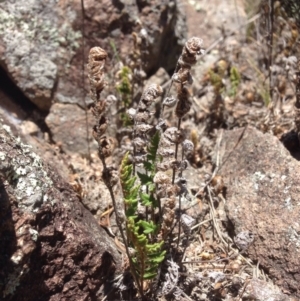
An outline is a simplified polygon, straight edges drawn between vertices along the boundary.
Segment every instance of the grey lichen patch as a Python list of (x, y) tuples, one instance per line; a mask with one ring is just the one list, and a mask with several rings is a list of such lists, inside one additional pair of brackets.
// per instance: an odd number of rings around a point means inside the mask
[(263, 181), (266, 175), (259, 171), (258, 171), (254, 173), (253, 177), (253, 181), (254, 189), (257, 190), (259, 189), (259, 182)]
[(295, 223), (294, 227), (290, 226), (287, 231), (287, 235), (286, 236), (288, 240), (288, 243), (290, 243), (294, 244), (298, 252), (300, 252), (300, 227), (299, 223)]
[[(27, 90), (34, 89), (32, 88), (37, 87), (42, 90), (46, 90), (51, 91), (56, 81), (57, 75), (57, 65), (47, 58), (43, 57), (41, 57), (38, 59), (33, 61), (30, 57), (28, 60), (27, 64), (29, 65), (28, 76), (29, 81), (20, 88), (22, 88), (26, 91)], [(50, 94), (46, 96), (51, 96)], [(34, 95), (31, 96), (34, 97)]]
[(38, 231), (35, 230), (31, 228), (30, 227), (29, 231), (31, 235), (31, 239), (36, 242), (39, 236), (39, 235)]
[(291, 201), (291, 197), (290, 196), (288, 197), (284, 200), (284, 203), (283, 207), (290, 211), (293, 210), (294, 207)]
[(63, 10), (52, 1), (45, 2), (37, 0), (31, 0), (20, 4), (21, 1), (8, 1), (0, 2), (0, 33), (1, 45), (4, 50), (3, 58), (9, 72), (17, 75), (13, 77), (17, 84), (34, 103), (44, 110), (48, 110), (51, 105), (53, 94), (58, 77), (58, 66), (65, 66), (69, 64), (71, 59), (80, 45), (81, 32), (73, 29), (71, 24), (63, 14)]
[[(49, 19), (49, 12), (41, 2), (37, 0), (33, 0), (30, 4), (26, 0), (26, 9), (18, 4), (6, 2), (7, 3), (0, 4), (0, 35), (4, 35), (20, 32), (18, 33), (23, 33), (24, 38), (32, 45), (32, 42), (42, 44), (48, 43), (43, 47), (49, 50), (55, 48), (57, 48), (61, 45), (66, 46), (70, 50), (74, 50), (78, 48), (80, 39), (82, 35), (80, 31), (75, 31), (68, 22), (63, 23), (60, 27), (58, 22), (59, 18), (58, 14), (52, 9), (53, 18)], [(41, 14), (34, 14), (36, 10), (40, 10)], [(16, 51), (20, 52), (21, 45)]]
[(12, 132), (11, 133), (11, 128), (7, 125), (3, 125), (3, 129), (8, 133), (11, 134)]
[(277, 184), (275, 189), (279, 189), (282, 194), (282, 203), (281, 208), (285, 209), (289, 211), (293, 210), (295, 203), (296, 205), (296, 201), (291, 195), (291, 191), (292, 185), (289, 184), (288, 177), (289, 176), (272, 173), (264, 173), (260, 171), (258, 171), (253, 174), (251, 178), (253, 185), (254, 190), (257, 192), (262, 189), (266, 189), (266, 187), (273, 187), (273, 182), (276, 182)]
[(53, 185), (52, 181), (44, 167), (41, 158), (32, 151), (31, 147), (20, 142), (20, 141), (4, 131), (4, 126), (0, 124), (0, 157), (4, 158), (0, 160), (0, 174), (3, 174), (14, 191), (14, 195), (18, 203), (18, 208), (27, 211), (35, 211), (46, 201), (50, 201), (51, 204), (56, 203), (48, 195), (50, 189)]
[(4, 152), (0, 152), (0, 160), (3, 161), (5, 160), (6, 154)]
[(27, 173), (27, 172), (26, 168), (24, 168), (20, 166), (21, 167), (19, 167), (15, 170), (16, 174), (16, 175), (21, 176), (22, 175), (26, 175)]

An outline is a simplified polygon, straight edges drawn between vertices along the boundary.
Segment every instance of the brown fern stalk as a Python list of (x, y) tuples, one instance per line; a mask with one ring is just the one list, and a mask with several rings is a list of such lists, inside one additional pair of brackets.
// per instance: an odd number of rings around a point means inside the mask
[[(192, 105), (189, 92), (186, 86), (187, 84), (191, 84), (193, 82), (192, 77), (190, 73), (191, 67), (196, 64), (197, 60), (197, 55), (201, 54), (203, 50), (201, 47), (202, 43), (202, 39), (194, 37), (187, 41), (184, 47), (181, 55), (178, 61), (177, 66), (177, 72), (175, 72), (172, 78), (175, 83), (177, 83), (177, 95), (178, 101), (175, 109), (175, 113), (178, 119), (178, 131), (180, 131), (181, 123), (183, 117), (189, 112)], [(181, 141), (176, 142), (175, 154), (175, 158), (177, 161), (178, 146)], [(172, 181), (174, 184), (175, 176), (175, 170), (173, 170), (173, 177)]]
[(135, 173), (135, 169), (136, 165), (143, 163), (146, 159), (147, 154), (146, 147), (150, 139), (149, 138), (148, 133), (154, 128), (150, 123), (149, 125), (150, 117), (154, 114), (149, 110), (154, 103), (156, 98), (162, 95), (163, 92), (162, 87), (156, 84), (152, 84), (147, 87), (144, 91), (139, 102), (136, 110), (132, 109), (128, 110), (129, 116), (134, 120), (133, 137), (134, 160), (133, 165), (133, 174)]
[[(166, 239), (168, 235), (173, 229), (173, 223), (175, 215), (175, 206), (177, 197), (179, 201), (179, 210), (181, 207), (181, 199), (182, 195), (187, 195), (186, 181), (183, 177), (183, 170), (187, 168), (187, 161), (183, 159), (190, 151), (193, 146), (192, 142), (184, 139), (183, 133), (181, 129), (182, 118), (189, 112), (192, 104), (190, 94), (186, 85), (192, 84), (192, 77), (190, 73), (191, 68), (197, 61), (197, 55), (203, 53), (202, 44), (202, 40), (194, 36), (186, 42), (181, 55), (178, 61), (172, 80), (171, 85), (174, 83), (177, 89), (177, 97), (169, 96), (170, 88), (162, 103), (162, 109), (160, 115), (159, 124), (155, 127), (161, 131), (161, 137), (158, 150), (158, 154), (161, 158), (161, 162), (156, 163), (157, 172), (154, 179), (156, 185), (157, 197), (162, 201), (162, 240)], [(167, 128), (164, 118), (164, 110), (166, 107), (171, 108), (175, 106), (175, 114), (178, 119), (176, 127), (171, 127)], [(178, 160), (178, 153), (182, 144), (182, 158)], [(171, 177), (166, 173), (169, 169), (173, 172)], [(180, 234), (180, 222), (179, 224), (179, 236)], [(177, 179), (176, 176), (177, 172), (179, 172)]]
[(114, 206), (117, 225), (124, 243), (126, 252), (129, 262), (132, 275), (137, 285), (140, 296), (143, 300), (143, 290), (137, 276), (130, 254), (128, 246), (122, 226), (122, 222), (117, 209), (117, 205), (114, 193), (112, 188), (119, 182), (119, 175), (117, 170), (112, 166), (107, 165), (105, 159), (111, 155), (113, 150), (113, 145), (112, 139), (108, 138), (104, 135), (108, 126), (107, 119), (105, 116), (106, 110), (106, 101), (100, 99), (100, 95), (105, 86), (104, 75), (104, 68), (107, 57), (106, 51), (99, 47), (94, 47), (89, 51), (88, 71), (90, 83), (90, 95), (93, 101), (93, 105), (92, 112), (95, 118), (96, 122), (93, 128), (93, 136), (98, 144), (98, 154), (103, 166), (103, 170), (102, 175), (104, 182), (108, 189)]
[[(192, 66), (196, 64), (197, 60), (197, 55), (201, 54), (204, 51), (201, 46), (203, 41), (200, 38), (194, 37), (187, 41), (184, 47), (181, 55), (179, 59), (177, 64), (176, 71), (171, 80), (177, 84), (177, 95), (178, 101), (175, 109), (175, 113), (178, 119), (177, 129), (178, 133), (181, 133), (181, 126), (182, 118), (187, 115), (191, 108), (192, 104), (190, 94), (188, 89), (189, 88), (185, 87), (193, 82), (191, 73), (190, 73)], [(175, 146), (175, 153), (174, 157), (177, 162), (179, 144), (183, 143), (183, 135), (179, 134)], [(175, 185), (176, 169), (177, 168), (173, 168), (172, 184)], [(181, 228), (181, 223), (179, 223), (178, 236), (177, 246), (179, 245)], [(179, 213), (181, 209), (181, 199), (183, 191), (181, 187), (181, 194), (179, 194)], [(181, 168), (179, 178), (179, 182), (182, 186), (182, 178), (183, 168)], [(184, 149), (182, 153), (184, 157)], [(182, 160), (183, 163), (183, 157)]]

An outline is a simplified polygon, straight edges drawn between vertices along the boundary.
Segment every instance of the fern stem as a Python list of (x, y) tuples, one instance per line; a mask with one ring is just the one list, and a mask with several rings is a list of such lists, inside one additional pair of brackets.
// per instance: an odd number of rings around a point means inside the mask
[[(181, 231), (181, 207), (182, 209), (181, 195), (179, 195), (179, 218), (178, 233), (177, 245), (177, 249), (178, 249), (180, 241)], [(184, 150), (182, 147), (182, 161), (184, 158)], [(182, 176), (183, 172), (184, 171), (181, 171), (180, 176)]]
[[(169, 97), (172, 86), (174, 81), (172, 77), (171, 79), (171, 82), (166, 94), (166, 97)], [(177, 62), (175, 70), (174, 69), (174, 74), (179, 71), (180, 65), (177, 63), (179, 62)], [(163, 104), (159, 117), (159, 119), (162, 115), (163, 117), (163, 114), (165, 106)]]
[(180, 241), (181, 229), (181, 195), (179, 195), (179, 203), (178, 207), (179, 205), (178, 210), (179, 214), (178, 227), (178, 232), (177, 245), (177, 249), (178, 249)]
[(139, 294), (143, 301), (144, 297), (144, 294), (143, 289), (141, 285), (138, 280), (138, 276), (134, 267), (134, 264), (131, 258), (129, 250), (128, 245), (124, 232), (122, 228), (122, 223), (120, 217), (118, 213), (116, 200), (114, 195), (112, 187), (107, 183), (106, 185), (109, 191), (111, 199), (112, 199), (113, 205), (115, 209), (114, 211), (115, 211), (116, 222), (121, 235), (122, 239), (124, 243), (125, 248), (127, 257), (128, 257), (130, 269), (135, 282), (137, 285)]
[[(175, 160), (177, 160), (178, 154), (178, 150), (179, 144), (180, 143), (176, 142), (175, 147), (175, 152), (174, 156)], [(172, 183), (174, 186), (175, 181), (176, 171), (174, 167), (173, 172), (172, 179)], [(177, 129), (180, 130), (181, 124), (181, 120), (183, 119), (179, 118), (178, 120)]]
[(158, 206), (159, 212), (159, 220), (161, 226), (162, 216), (162, 210), (160, 197), (157, 197)]
[(85, 112), (86, 135), (87, 148), (88, 154), (88, 162), (90, 166), (92, 161), (91, 157), (91, 153), (89, 137), (89, 130), (88, 111), (87, 104), (85, 98), (85, 39), (84, 35), (85, 31), (85, 21), (84, 23), (85, 15), (85, 11), (84, 0), (81, 0), (82, 23), (82, 94)]

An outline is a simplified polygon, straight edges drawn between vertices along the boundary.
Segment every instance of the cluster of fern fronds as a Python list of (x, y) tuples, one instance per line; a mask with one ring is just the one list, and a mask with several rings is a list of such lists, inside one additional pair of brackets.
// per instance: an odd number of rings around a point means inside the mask
[[(163, 98), (164, 91), (160, 85), (152, 84), (145, 89), (137, 105), (127, 111), (129, 117), (132, 121), (132, 151), (124, 155), (119, 173), (115, 168), (106, 165), (105, 158), (111, 154), (110, 140), (105, 135), (107, 124), (105, 113), (105, 101), (100, 101), (100, 93), (103, 88), (103, 74), (104, 62), (107, 55), (105, 51), (98, 47), (91, 49), (89, 60), (89, 75), (91, 87), (91, 94), (94, 101), (93, 112), (98, 123), (94, 126), (94, 136), (99, 146), (99, 156), (103, 164), (103, 178), (110, 192), (115, 210), (116, 219), (127, 254), (131, 272), (137, 287), (139, 294), (142, 298), (153, 283), (157, 283), (160, 276), (160, 266), (172, 249), (170, 242), (177, 222), (178, 247), (181, 225), (188, 234), (192, 219), (183, 219), (180, 213), (182, 197), (189, 198), (186, 179), (183, 172), (188, 166), (187, 156), (193, 151), (194, 147), (193, 143), (185, 138), (184, 132), (181, 126), (182, 120), (188, 113), (192, 105), (188, 85), (192, 84), (191, 68), (197, 62), (197, 57), (203, 52), (201, 39), (194, 37), (186, 42), (181, 55), (178, 61), (171, 85), (175, 85), (177, 95), (173, 96), (168, 92)], [(126, 221), (122, 223), (117, 207), (113, 187), (119, 181), (122, 189)], [(173, 284), (165, 283), (161, 289), (163, 294), (170, 294), (174, 289), (178, 280), (171, 277), (165, 276), (165, 280), (173, 278)], [(174, 108), (175, 123), (171, 121), (165, 120), (165, 111)], [(157, 104), (157, 99), (162, 99), (159, 112), (153, 111)], [(176, 218), (175, 209), (179, 209), (178, 219)], [(172, 267), (179, 267), (173, 262)], [(154, 117), (159, 115), (159, 119)]]

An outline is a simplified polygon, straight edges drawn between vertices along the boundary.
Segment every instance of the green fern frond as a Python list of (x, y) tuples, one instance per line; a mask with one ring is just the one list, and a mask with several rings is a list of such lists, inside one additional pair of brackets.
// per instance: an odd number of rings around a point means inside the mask
[(147, 156), (147, 160), (144, 164), (144, 166), (147, 171), (154, 172), (155, 170), (155, 165), (157, 158), (157, 151), (159, 146), (160, 136), (159, 132), (157, 131), (151, 140), (147, 150), (148, 152)]
[(156, 170), (156, 165), (158, 154), (157, 156), (158, 146), (159, 148), (160, 135), (158, 131), (157, 131), (154, 136), (153, 136), (147, 149), (147, 159), (144, 163), (145, 173), (137, 172), (137, 174), (140, 180), (141, 184), (141, 185), (145, 185), (147, 188), (147, 193), (140, 193), (140, 195), (141, 203), (145, 206), (147, 206), (155, 208), (158, 206), (158, 202), (154, 196), (155, 188), (154, 180), (153, 180)]
[(116, 45), (114, 41), (114, 40), (111, 39), (110, 38), (109, 43), (113, 51), (115, 58), (116, 56), (117, 61), (120, 61), (120, 59), (117, 49)]
[(137, 223), (142, 229), (143, 227), (143, 233), (146, 234), (155, 233), (157, 231), (158, 227), (158, 226), (153, 223), (152, 221), (148, 222), (143, 220), (141, 220)]
[(143, 173), (137, 172), (137, 174), (140, 180), (142, 185), (148, 185), (152, 183), (153, 183), (153, 179), (152, 177), (148, 175)]
[(152, 193), (151, 194), (141, 193), (140, 194), (141, 203), (145, 206), (152, 206), (156, 204), (156, 201)]
[[(156, 156), (159, 142), (159, 134), (157, 133), (152, 139), (149, 147), (148, 148), (148, 161), (150, 165), (146, 172), (151, 174), (137, 173), (140, 180), (140, 185), (136, 185), (137, 178), (132, 174), (133, 168), (129, 161), (129, 155), (127, 152), (121, 163), (120, 176), (125, 206), (126, 222), (126, 227), (127, 235), (130, 246), (136, 250), (136, 254), (132, 259), (133, 264), (140, 281), (142, 282), (147, 279), (152, 279), (157, 275), (157, 271), (162, 261), (164, 260), (166, 252), (163, 248), (164, 242), (152, 242), (154, 237), (159, 231), (160, 227), (153, 222), (140, 219), (139, 220), (137, 211), (139, 201), (141, 205), (154, 208), (157, 207), (157, 202), (154, 196), (155, 186), (153, 183), (153, 179), (155, 170)], [(141, 191), (141, 185), (148, 187), (147, 188), (147, 193)]]
[(125, 207), (125, 213), (128, 218), (133, 216), (136, 212), (138, 204), (138, 198), (140, 189), (140, 185), (135, 185), (136, 180), (137, 178), (136, 177), (132, 175), (133, 168), (132, 164), (129, 163), (129, 153), (126, 153), (123, 159), (121, 164), (120, 177), (123, 195), (124, 199)]
[(231, 88), (229, 94), (231, 96), (235, 97), (237, 93), (238, 87), (240, 84), (241, 80), (241, 76), (237, 68), (233, 66), (230, 70), (230, 78)]

